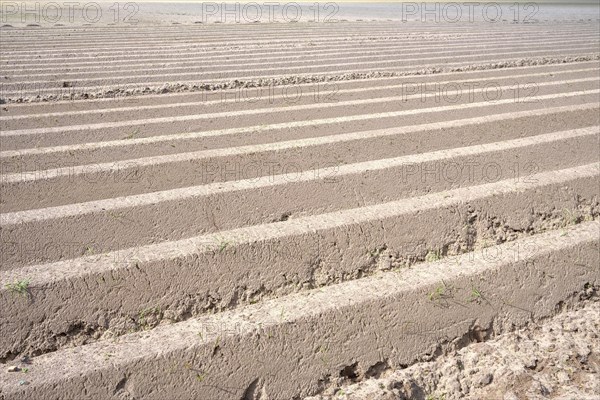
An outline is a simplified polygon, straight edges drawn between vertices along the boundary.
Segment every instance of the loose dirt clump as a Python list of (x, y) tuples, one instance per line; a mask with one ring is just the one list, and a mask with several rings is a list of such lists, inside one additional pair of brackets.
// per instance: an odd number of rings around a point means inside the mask
[(600, 392), (600, 301), (594, 288), (588, 287), (587, 293), (583, 294), (584, 300), (576, 310), (564, 311), (553, 318), (540, 324), (533, 324), (524, 329), (504, 334), (487, 341), (475, 343), (429, 362), (419, 363), (398, 371), (385, 371), (379, 379), (367, 379), (355, 384), (329, 389), (327, 393), (306, 399), (315, 400), (341, 399), (348, 400), (442, 400), (475, 399), (498, 400), (540, 399), (598, 400)]
[(556, 58), (526, 58), (513, 61), (506, 61), (495, 63), (480, 64), (456, 67), (430, 67), (408, 71), (374, 71), (363, 73), (355, 72), (337, 75), (297, 75), (274, 78), (266, 78), (251, 80), (243, 80), (237, 79), (213, 83), (192, 82), (184, 83), (167, 83), (154, 87), (112, 87), (94, 92), (78, 91), (73, 82), (64, 82), (63, 87), (73, 88), (67, 93), (19, 97), (15, 98), (8, 97), (0, 99), (0, 104), (11, 103), (45, 102), (67, 100), (81, 100), (105, 98), (119, 98), (133, 96), (188, 92), (207, 92), (245, 88), (268, 87), (366, 79), (378, 78), (429, 75), (442, 73), (476, 71), (532, 66), (572, 63), (600, 60), (600, 54), (592, 54), (590, 55), (571, 56)]

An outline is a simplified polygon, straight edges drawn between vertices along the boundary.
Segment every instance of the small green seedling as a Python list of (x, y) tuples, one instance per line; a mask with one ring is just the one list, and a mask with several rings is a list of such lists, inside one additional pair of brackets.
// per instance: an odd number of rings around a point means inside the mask
[(13, 283), (6, 284), (5, 287), (12, 292), (20, 295), (27, 296), (29, 293), (29, 288), (30, 280), (28, 279), (22, 279), (24, 280), (16, 281)]
[(227, 248), (228, 244), (227, 242), (221, 242), (220, 246), (219, 247), (219, 252), (220, 252), (224, 251)]
[(227, 249), (230, 245), (231, 243), (228, 241), (224, 239), (221, 239), (218, 246), (218, 252), (221, 253)]
[(119, 222), (123, 222), (126, 219), (124, 214), (123, 213), (113, 212), (107, 212), (107, 215), (113, 219), (119, 221)]
[(370, 258), (376, 258), (380, 256), (382, 252), (387, 248), (385, 247), (380, 247), (382, 248), (377, 248), (373, 250), (367, 252)]
[(469, 301), (471, 302), (476, 301), (474, 302), (479, 302), (482, 297), (483, 297), (481, 293), (478, 289), (474, 288), (472, 288), (470, 295)]
[(146, 318), (151, 315), (155, 315), (160, 316), (161, 312), (161, 308), (157, 306), (158, 307), (147, 308), (149, 309), (141, 310), (138, 314), (138, 321), (140, 325), (144, 328), (147, 328), (147, 323)]
[(433, 262), (438, 261), (441, 259), (441, 255), (439, 251), (429, 251), (425, 257), (425, 261), (428, 262)]
[(442, 283), (435, 288), (435, 290), (428, 295), (429, 300), (432, 301), (436, 302), (446, 297), (447, 295), (447, 288), (444, 282), (442, 280)]
[(426, 398), (426, 400), (445, 400), (445, 394), (437, 395), (429, 394)]
[(212, 355), (215, 356), (220, 348), (221, 337), (220, 335), (216, 338), (215, 342), (213, 346), (213, 350)]
[(483, 240), (480, 246), (483, 249), (491, 247), (493, 244), (494, 243), (488, 240)]
[(563, 213), (564, 220), (563, 225), (566, 226), (575, 225), (579, 223), (580, 219), (578, 215), (576, 210), (563, 209)]
[(321, 345), (318, 350), (317, 353), (319, 354), (319, 358), (323, 365), (327, 366), (329, 363), (328, 350), (328, 346), (324, 345)]
[[(186, 362), (184, 365), (184, 368), (195, 373), (195, 376), (197, 380), (201, 382), (204, 381), (205, 377), (205, 373), (201, 370), (193, 367), (191, 364)], [(175, 365), (172, 369), (173, 371), (176, 370), (176, 369)]]
[(283, 320), (285, 319), (285, 312), (283, 307), (282, 306), (280, 313), (280, 320), (284, 321)]
[(132, 133), (131, 133), (125, 137), (124, 136), (124, 140), (128, 139), (132, 139), (139, 133), (139, 129), (134, 130)]

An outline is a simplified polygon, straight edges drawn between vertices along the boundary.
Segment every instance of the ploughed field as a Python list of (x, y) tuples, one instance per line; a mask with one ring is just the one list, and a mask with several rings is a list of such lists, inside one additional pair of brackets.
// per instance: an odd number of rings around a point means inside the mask
[(287, 399), (336, 393), (339, 386), (374, 378), (544, 320), (596, 298), (599, 285), (599, 209), (600, 46), (598, 21), (528, 24), (437, 24), (383, 22), (2, 28), (0, 145), (1, 149), (0, 397), (8, 399), (101, 398), (130, 399)]

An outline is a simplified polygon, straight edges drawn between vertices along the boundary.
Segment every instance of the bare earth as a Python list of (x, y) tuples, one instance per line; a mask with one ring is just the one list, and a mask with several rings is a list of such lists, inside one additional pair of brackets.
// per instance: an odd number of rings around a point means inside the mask
[(382, 376), (331, 390), (335, 394), (307, 397), (306, 400), (347, 399), (391, 400), (396, 399), (478, 399), (501, 400), (534, 399), (592, 400), (600, 399), (600, 302), (595, 298), (582, 303), (580, 309), (560, 312), (557, 316), (547, 321), (479, 343), (475, 343), (459, 350), (439, 357), (435, 361), (418, 363), (398, 371), (383, 371)]
[(599, 399), (600, 253), (600, 20), (593, 6), (542, 7), (535, 19), (432, 23), (398, 20), (397, 9), (373, 8), (371, 18), (360, 17), (364, 4), (341, 10), (335, 22), (310, 20), (249, 23), (203, 21), (191, 5), (166, 12), (157, 4), (140, 10), (137, 22), (20, 23), (17, 14), (0, 27), (0, 147), (0, 399), (138, 399), (261, 400), (338, 399)]

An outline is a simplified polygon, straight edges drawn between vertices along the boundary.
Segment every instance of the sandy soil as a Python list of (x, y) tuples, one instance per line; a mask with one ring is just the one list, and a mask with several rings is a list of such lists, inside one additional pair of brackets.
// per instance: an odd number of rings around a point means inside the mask
[[(137, 24), (94, 22), (19, 24), (1, 27), (0, 120), (0, 236), (0, 399), (80, 398), (81, 393), (100, 399), (158, 399), (172, 398), (284, 400), (320, 393), (330, 397), (445, 399), (594, 398), (598, 371), (598, 305), (592, 292), (599, 288), (597, 231), (600, 206), (598, 157), (600, 21), (587, 7), (547, 7), (533, 20), (427, 24), (415, 19), (401, 24), (392, 10), (373, 7), (371, 16), (358, 18), (364, 5), (351, 6), (337, 23), (219, 23), (198, 21), (198, 9), (188, 5), (169, 12), (156, 5), (140, 10)], [(424, 336), (406, 335), (396, 327), (422, 320)]]
[(306, 399), (389, 400), (398, 399), (431, 400), (478, 399), (501, 400), (535, 399), (594, 400), (600, 399), (600, 300), (596, 297), (589, 301), (582, 302), (578, 310), (563, 310), (556, 317), (538, 324), (479, 343), (472, 344), (453, 353), (441, 356), (434, 361), (417, 363), (399, 371), (384, 371), (381, 377), (369, 379), (362, 382), (331, 389), (332, 394), (312, 397)]

